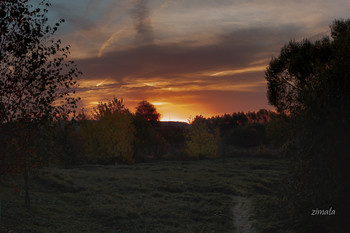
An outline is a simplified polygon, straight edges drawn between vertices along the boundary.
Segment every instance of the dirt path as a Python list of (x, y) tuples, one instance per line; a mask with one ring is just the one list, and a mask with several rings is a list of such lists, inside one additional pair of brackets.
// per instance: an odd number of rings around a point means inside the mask
[(251, 214), (252, 204), (249, 198), (238, 196), (233, 196), (233, 200), (235, 204), (232, 208), (233, 216), (233, 223), (235, 228), (234, 231), (236, 233), (252, 233), (256, 232), (253, 226), (255, 221), (251, 219)]

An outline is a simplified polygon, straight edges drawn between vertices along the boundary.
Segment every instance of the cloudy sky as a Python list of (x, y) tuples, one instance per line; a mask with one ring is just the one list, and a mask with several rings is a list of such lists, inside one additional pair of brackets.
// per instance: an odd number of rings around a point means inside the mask
[(306, 38), (313, 40), (329, 34), (329, 25), (336, 18), (349, 18), (350, 1), (345, 0), (172, 0), (55, 0), (50, 10), (51, 21), (63, 17), (67, 22), (61, 26), (58, 36), (65, 43), (71, 45), (71, 58), (76, 61), (83, 74), (80, 78), (80, 87), (78, 92), (82, 100), (80, 104), (86, 108), (90, 108), (99, 102), (109, 100), (114, 97), (123, 98), (127, 106), (132, 112), (140, 100), (147, 100), (155, 105), (161, 114), (163, 120), (180, 120), (184, 121), (199, 114), (208, 116), (239, 111), (254, 111), (262, 108), (273, 109), (268, 104), (266, 96), (266, 83), (264, 79), (264, 70), (273, 56), (277, 56), (282, 46), (292, 39), (299, 40)]

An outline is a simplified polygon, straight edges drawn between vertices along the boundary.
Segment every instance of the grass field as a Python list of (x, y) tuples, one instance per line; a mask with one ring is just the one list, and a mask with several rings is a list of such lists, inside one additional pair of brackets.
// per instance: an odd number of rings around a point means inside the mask
[(255, 208), (259, 208), (258, 203), (272, 195), (275, 187), (279, 184), (281, 176), (286, 173), (286, 163), (284, 159), (247, 157), (195, 161), (167, 161), (128, 165), (107, 166), (95, 165), (87, 165), (72, 169), (44, 168), (32, 173), (30, 192), (31, 196), (32, 211), (26, 211), (23, 207), (22, 177), (6, 178), (0, 183), (0, 197), (2, 201), (1, 209), (0, 232), (10, 232), (14, 233), (31, 232), (35, 233), (46, 232), (118, 232), (129, 233), (164, 232), (168, 233), (175, 232), (187, 233), (214, 232), (222, 233), (229, 232), (259, 232), (262, 228), (267, 227), (256, 214)]

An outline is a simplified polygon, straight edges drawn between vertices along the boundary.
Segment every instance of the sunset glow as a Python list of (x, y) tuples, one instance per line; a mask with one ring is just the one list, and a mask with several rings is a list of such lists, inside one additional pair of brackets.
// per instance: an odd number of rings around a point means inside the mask
[(313, 1), (255, 1), (222, 0), (218, 1), (148, 0), (125, 0), (119, 1), (97, 0), (78, 0), (74, 1), (62, 0), (53, 3), (50, 21), (62, 18), (67, 19), (58, 35), (64, 42), (71, 45), (71, 56), (83, 73), (80, 79), (78, 93), (81, 98), (80, 107), (90, 109), (98, 103), (117, 98), (123, 98), (127, 107), (133, 112), (140, 101), (146, 100), (154, 104), (161, 115), (162, 121), (185, 121), (199, 114), (209, 116), (240, 111), (255, 111), (263, 108), (272, 109), (267, 102), (264, 72), (271, 58), (279, 53), (281, 47), (291, 39), (299, 40), (303, 38), (317, 39), (329, 33), (328, 25), (334, 18), (347, 18), (350, 3), (344, 0), (330, 1), (323, 0)]

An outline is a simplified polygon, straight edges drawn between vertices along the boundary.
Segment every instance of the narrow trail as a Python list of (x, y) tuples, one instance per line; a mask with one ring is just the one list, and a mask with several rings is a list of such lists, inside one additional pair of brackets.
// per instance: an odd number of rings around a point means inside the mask
[(252, 233), (256, 232), (256, 231), (253, 226), (254, 226), (254, 220), (251, 219), (251, 216), (252, 204), (250, 199), (245, 197), (237, 196), (233, 196), (234, 205), (232, 208), (233, 217), (234, 233)]

